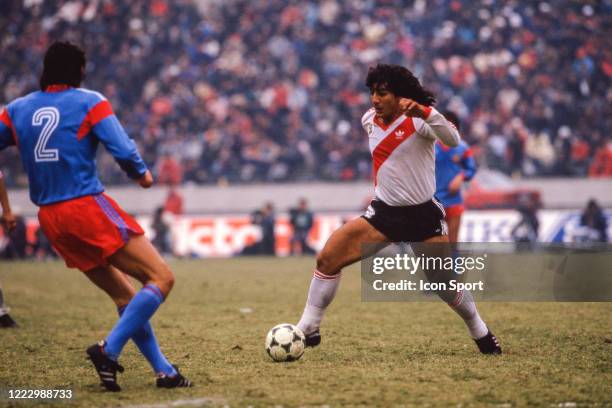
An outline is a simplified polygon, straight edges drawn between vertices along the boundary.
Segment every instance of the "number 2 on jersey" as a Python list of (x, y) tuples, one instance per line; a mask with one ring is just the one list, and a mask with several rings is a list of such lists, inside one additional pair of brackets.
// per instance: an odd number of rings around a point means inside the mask
[(58, 149), (47, 149), (47, 145), (53, 133), (56, 129), (59, 123), (60, 115), (58, 110), (54, 107), (44, 107), (35, 111), (32, 120), (32, 126), (43, 126), (42, 130), (34, 149), (35, 162), (48, 162), (59, 161), (59, 156)]

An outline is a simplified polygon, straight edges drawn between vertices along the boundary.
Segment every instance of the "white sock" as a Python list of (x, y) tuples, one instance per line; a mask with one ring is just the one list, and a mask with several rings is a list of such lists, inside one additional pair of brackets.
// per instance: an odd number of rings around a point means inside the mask
[(448, 304), (458, 315), (462, 317), (466, 324), (470, 335), (474, 339), (479, 339), (483, 337), (488, 333), (488, 329), (486, 325), (479, 315), (471, 292), (467, 290), (463, 290), (462, 292), (458, 292), (455, 301)]
[(326, 309), (334, 298), (340, 282), (341, 273), (334, 275), (326, 275), (315, 269), (311, 283), (305, 308), (302, 316), (297, 325), (305, 334), (309, 334), (319, 329), (322, 320)]

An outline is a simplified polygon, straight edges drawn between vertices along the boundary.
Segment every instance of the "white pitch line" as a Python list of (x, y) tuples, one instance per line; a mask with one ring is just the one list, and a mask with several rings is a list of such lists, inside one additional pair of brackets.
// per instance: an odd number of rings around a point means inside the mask
[(181, 399), (162, 403), (133, 405), (121, 406), (124, 408), (164, 408), (187, 407), (201, 407), (225, 405), (226, 401), (220, 398), (216, 398), (204, 397), (205, 398), (185, 399)]

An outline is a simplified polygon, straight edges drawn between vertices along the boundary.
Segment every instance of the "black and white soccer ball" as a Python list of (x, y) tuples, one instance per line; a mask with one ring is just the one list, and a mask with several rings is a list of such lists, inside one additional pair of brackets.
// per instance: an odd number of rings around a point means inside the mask
[(274, 360), (278, 362), (288, 362), (297, 360), (303, 355), (305, 347), (305, 336), (301, 329), (294, 325), (286, 323), (282, 323), (274, 327), (268, 332), (265, 343), (266, 350), (269, 356)]

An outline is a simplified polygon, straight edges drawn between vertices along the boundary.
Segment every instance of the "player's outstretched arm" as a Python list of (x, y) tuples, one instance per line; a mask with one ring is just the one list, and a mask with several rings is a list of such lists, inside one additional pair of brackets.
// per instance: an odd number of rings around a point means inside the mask
[(0, 216), (0, 223), (4, 224), (8, 229), (9, 231), (13, 230), (16, 226), (16, 218), (13, 214), (11, 210), (10, 204), (7, 191), (2, 172), (0, 170), (0, 205), (2, 209), (2, 213)]
[[(150, 184), (145, 187), (149, 178), (145, 176), (148, 169), (138, 151), (134, 140), (129, 137), (112, 111), (110, 104), (106, 101), (102, 101), (101, 104), (107, 104), (106, 115), (103, 119), (96, 123), (92, 129), (94, 133), (126, 174), (132, 179), (138, 181), (141, 186), (148, 188)], [(150, 183), (152, 183), (152, 177), (150, 177)], [(144, 186), (141, 180), (146, 184)]]
[(461, 139), (457, 129), (440, 113), (432, 107), (422, 105), (408, 98), (402, 98), (400, 101), (400, 106), (405, 115), (422, 119), (424, 122), (424, 126), (419, 131), (420, 134), (431, 139), (438, 139), (447, 146), (454, 147), (458, 145)]
[[(7, 227), (9, 231), (13, 230), (16, 225), (16, 218), (12, 213), (4, 179), (2, 172), (0, 170), (0, 206), (2, 209), (2, 214), (0, 214), (0, 225), (3, 224)], [(0, 113), (0, 151), (9, 146), (15, 145), (16, 143), (14, 138), (15, 136), (12, 131), (12, 123), (6, 107)]]
[(449, 147), (454, 147), (458, 145), (461, 140), (459, 133), (455, 127), (440, 113), (435, 108), (429, 108), (430, 110), (428, 115), (425, 120), (425, 127), (428, 127), (436, 138)]

